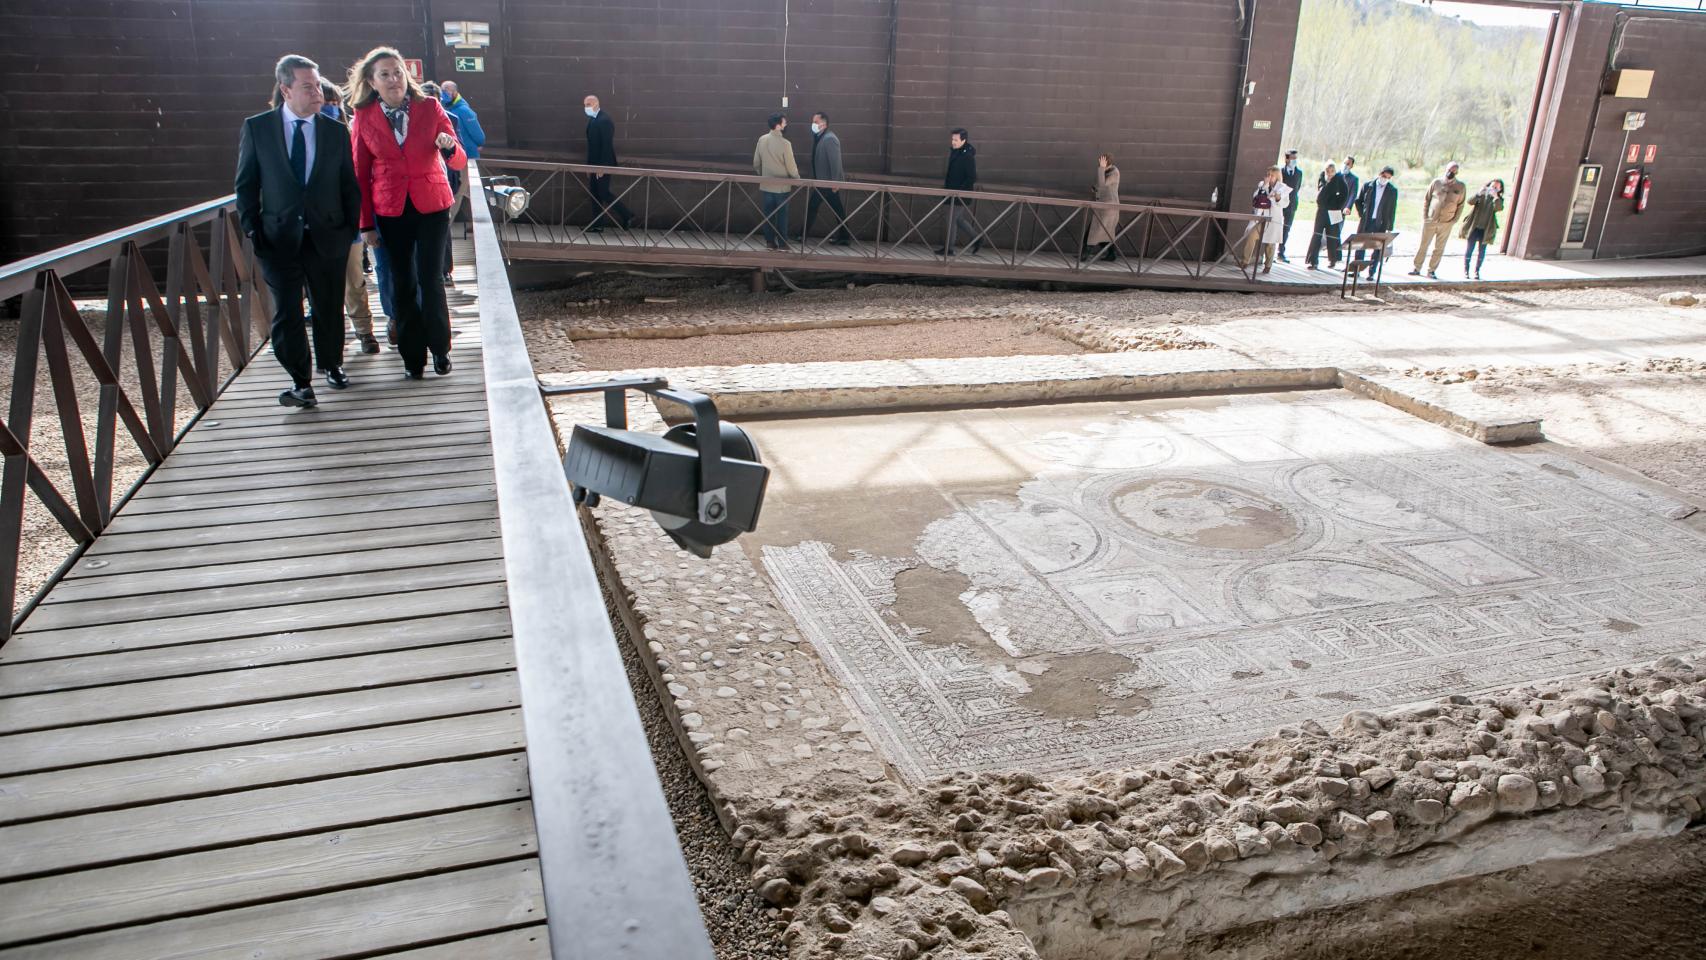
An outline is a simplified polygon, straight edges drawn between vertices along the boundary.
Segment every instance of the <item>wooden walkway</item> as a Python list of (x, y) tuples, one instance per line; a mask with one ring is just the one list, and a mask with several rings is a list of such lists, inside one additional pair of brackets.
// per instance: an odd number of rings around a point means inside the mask
[(268, 355), (260, 357), (225, 393), (0, 653), (0, 959), (409, 957), (413, 960), (528, 960), (549, 956), (494, 490), (470, 246), (459, 243), (452, 375), (406, 382), (394, 351), (348, 357), (352, 388), (338, 393), (317, 382), (318, 410), (288, 411), (275, 402), (287, 379)]
[[(1079, 265), (1074, 256), (1040, 251), (1015, 267), (1003, 261), (1009, 255), (985, 248), (977, 254), (963, 253), (946, 262), (926, 243), (885, 246), (879, 259), (870, 244), (858, 242), (846, 247), (821, 242), (821, 230), (802, 248), (796, 236), (792, 252), (768, 251), (760, 235), (743, 240), (689, 230), (619, 230), (613, 227), (587, 234), (579, 228), (536, 224), (523, 220), (497, 226), (507, 257), (517, 260), (558, 260), (717, 267), (761, 267), (858, 273), (907, 274), (1237, 291), (1280, 290), (1301, 292), (1340, 287), (1341, 271), (1332, 269), (1307, 270), (1301, 252), (1289, 264), (1275, 262), (1272, 272), (1249, 281), (1230, 259), (1196, 276), (1194, 266), (1174, 261), (1146, 261), (1139, 273), (1124, 261)], [(1481, 281), (1472, 281), (1474, 286), (1560, 285), (1706, 276), (1706, 258), (1552, 261), (1519, 260), (1495, 254), (1488, 256)], [(1413, 252), (1396, 256), (1387, 266), (1382, 285), (1410, 287), (1463, 287), (1461, 254), (1442, 260), (1439, 280), (1408, 276)]]

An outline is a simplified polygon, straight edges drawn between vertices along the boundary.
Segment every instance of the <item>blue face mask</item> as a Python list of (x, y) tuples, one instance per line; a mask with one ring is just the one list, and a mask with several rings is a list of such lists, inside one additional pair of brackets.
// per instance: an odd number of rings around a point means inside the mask
[(584, 109), (585, 114), (590, 118), (596, 117), (599, 112), (598, 108), (586, 107)]

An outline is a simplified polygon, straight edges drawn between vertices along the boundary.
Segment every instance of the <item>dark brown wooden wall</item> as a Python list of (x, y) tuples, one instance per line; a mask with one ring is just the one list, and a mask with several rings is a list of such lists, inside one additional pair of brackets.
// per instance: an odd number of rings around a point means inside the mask
[[(1706, 248), (1706, 181), (1699, 173), (1706, 168), (1706, 74), (1700, 66), (1706, 59), (1706, 17), (1673, 18), (1631, 15), (1625, 19), (1615, 66), (1655, 70), (1650, 97), (1643, 100), (1604, 97), (1592, 135), (1591, 159), (1607, 164), (1608, 186), (1621, 187), (1623, 172), (1637, 167), (1654, 178), (1652, 198), (1647, 210), (1636, 215), (1632, 201), (1613, 200), (1597, 256), (1621, 257), (1697, 253)], [(1655, 163), (1624, 164), (1622, 122), (1626, 111), (1646, 111), (1646, 125), (1630, 135), (1629, 143), (1642, 145), (1643, 160), (1647, 144), (1659, 146)], [(1598, 214), (1590, 236), (1600, 237)]]
[(466, 0), (86, 0), (8, 0), (0, 17), (0, 109), (5, 115), (5, 179), (0, 185), (0, 260), (34, 252), (227, 191), (238, 120), (263, 105), (272, 61), (292, 49), (339, 70), (376, 42), (396, 42), (442, 79), (453, 75), (438, 34), (442, 18), (489, 19), (495, 31), (485, 74), (458, 76), (494, 142), (578, 154), (584, 147), (581, 96), (595, 91), (619, 125), (619, 149), (626, 157), (749, 162), (754, 142), (785, 94), (802, 160), (812, 110), (830, 112), (850, 171), (939, 177), (951, 125), (971, 129), (984, 182), (1076, 191), (1088, 187), (1096, 153), (1112, 151), (1121, 164), (1127, 197), (1180, 197), (1202, 202), (1225, 180), (1241, 48), (1236, 0), (788, 0), (785, 26), (782, 0)]
[(408, 52), (424, 50), (424, 11), (415, 0), (90, 0), (4, 0), (0, 16), (0, 263), (230, 192), (240, 120), (267, 107), (273, 65), (281, 54), (295, 51), (320, 62), (323, 72), (339, 79), (352, 61), (375, 45), (392, 42)]
[[(1605, 176), (1589, 228), (1587, 253), (1605, 257), (1661, 256), (1706, 250), (1706, 186), (1695, 173), (1706, 160), (1706, 85), (1698, 66), (1706, 41), (1706, 16), (1679, 12), (1622, 10), (1608, 5), (1586, 4), (1574, 8), (1559, 33), (1556, 71), (1541, 96), (1550, 115), (1542, 117), (1531, 137), (1534, 169), (1511, 223), (1510, 253), (1531, 258), (1558, 257), (1578, 165), (1584, 161), (1603, 164)], [(1646, 212), (1634, 214), (1631, 201), (1609, 198), (1607, 191), (1620, 189), (1624, 164), (1622, 123), (1626, 111), (1646, 111), (1646, 126), (1632, 135), (1629, 142), (1660, 146), (1655, 164), (1634, 164), (1654, 176), (1653, 200)], [(1615, 67), (1655, 70), (1651, 95), (1644, 99), (1616, 98), (1600, 94), (1612, 50), (1616, 49)]]
[[(1217, 187), (1241, 195), (1278, 152), (1299, 0), (1256, 0), (1258, 43), (1248, 75), (1258, 86), (1238, 117), (1242, 41), (1236, 0), (529, 0), (4, 0), (0, 25), (0, 262), (75, 240), (229, 191), (238, 121), (264, 105), (276, 56), (292, 50), (315, 58), (334, 76), (373, 44), (392, 43), (427, 61), (429, 74), (461, 81), (494, 145), (553, 150), (575, 158), (584, 148), (581, 96), (597, 92), (619, 125), (619, 149), (626, 158), (746, 163), (767, 116), (788, 96), (795, 148), (805, 160), (810, 112), (830, 111), (851, 173), (888, 173), (934, 180), (943, 171), (949, 127), (971, 130), (984, 183), (1078, 192), (1088, 188), (1097, 152), (1116, 154), (1126, 198), (1177, 198), (1203, 204)], [(1706, 157), (1706, 90), (1694, 65), (1706, 43), (1706, 17), (1576, 4), (1549, 117), (1533, 138), (1533, 173), (1511, 232), (1514, 251), (1555, 256), (1575, 165), (1580, 161), (1616, 17), (1627, 20), (1619, 64), (1657, 70), (1653, 97), (1645, 102), (1604, 101), (1591, 149), (1614, 172), (1622, 111), (1648, 109), (1647, 141), (1660, 143), (1654, 207), (1639, 218), (1616, 206), (1602, 251), (1617, 256), (1698, 247), (1706, 217), (1706, 184), (1692, 173)], [(448, 18), (488, 20), (494, 29), (484, 74), (454, 74), (439, 33)]]

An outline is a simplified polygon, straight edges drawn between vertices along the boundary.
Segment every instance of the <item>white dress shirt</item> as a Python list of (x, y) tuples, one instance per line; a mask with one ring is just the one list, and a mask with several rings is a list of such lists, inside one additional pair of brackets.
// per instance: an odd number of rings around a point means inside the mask
[(1372, 207), (1370, 211), (1370, 218), (1375, 219), (1379, 217), (1380, 206), (1384, 191), (1388, 185), (1384, 179), (1376, 179), (1372, 199), (1373, 200)]
[(306, 157), (305, 170), (308, 176), (312, 175), (315, 158), (316, 143), (315, 124), (320, 115), (316, 112), (306, 117), (297, 117), (286, 104), (279, 107), (284, 136), (285, 149), (288, 159), (290, 157), (295, 131), (295, 120), (307, 120), (306, 125), (302, 128), (306, 143)]

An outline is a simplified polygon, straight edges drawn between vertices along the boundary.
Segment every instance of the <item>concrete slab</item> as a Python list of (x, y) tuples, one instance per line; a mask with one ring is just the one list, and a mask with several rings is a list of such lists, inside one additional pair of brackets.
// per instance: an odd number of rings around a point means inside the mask
[(1498, 452), (1374, 402), (1335, 391), (827, 417), (748, 424), (776, 470), (760, 533), (742, 544), (844, 692), (885, 759), (913, 782), (959, 769), (1086, 772), (1246, 741), (1286, 723), (1586, 672), (1693, 648), (1693, 622), (1706, 613), (1706, 538), (1675, 520), (1694, 508), (1547, 452)]

